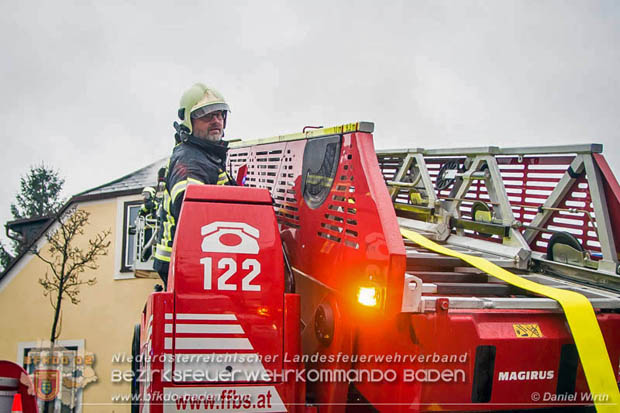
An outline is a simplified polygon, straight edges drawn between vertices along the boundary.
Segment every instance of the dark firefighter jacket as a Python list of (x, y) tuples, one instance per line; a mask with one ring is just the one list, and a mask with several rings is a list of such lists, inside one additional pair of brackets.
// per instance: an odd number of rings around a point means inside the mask
[(140, 210), (138, 214), (140, 216), (148, 217), (156, 212), (158, 207), (157, 203), (154, 199), (150, 198), (143, 203)]
[(170, 158), (166, 171), (164, 197), (159, 219), (158, 243), (156, 248), (154, 268), (160, 275), (164, 282), (167, 282), (168, 270), (176, 226), (185, 190), (189, 184), (216, 184), (221, 185), (233, 184), (225, 170), (225, 163), (227, 150), (227, 142), (213, 143), (190, 135), (183, 141), (176, 145)]

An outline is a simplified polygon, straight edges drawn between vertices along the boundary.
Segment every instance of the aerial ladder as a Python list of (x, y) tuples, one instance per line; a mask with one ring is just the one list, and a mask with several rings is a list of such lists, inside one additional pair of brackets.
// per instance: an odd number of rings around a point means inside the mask
[[(145, 356), (139, 369), (152, 371), (150, 382), (135, 383), (135, 392), (144, 396), (135, 411), (352, 411), (493, 411), (574, 408), (611, 412), (619, 410), (618, 371), (620, 356), (620, 282), (616, 233), (620, 234), (620, 189), (597, 144), (554, 147), (374, 150), (371, 122), (360, 122), (253, 141), (231, 142), (228, 159), (229, 170), (245, 187), (188, 186), (175, 240), (168, 290), (151, 294), (134, 340), (134, 353)], [(189, 371), (212, 372), (214, 377), (188, 378)]]

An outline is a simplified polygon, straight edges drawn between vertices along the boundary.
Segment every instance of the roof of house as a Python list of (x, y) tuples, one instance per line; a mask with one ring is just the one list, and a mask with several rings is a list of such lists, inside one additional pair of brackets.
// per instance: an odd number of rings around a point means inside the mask
[(119, 192), (125, 193), (128, 192), (141, 192), (145, 186), (157, 186), (157, 174), (159, 169), (165, 166), (168, 158), (163, 158), (152, 163), (144, 167), (124, 176), (107, 183), (85, 191), (74, 196), (79, 198), (90, 197), (98, 197), (96, 198), (107, 197), (104, 195), (112, 195), (117, 196)]
[[(38, 238), (41, 228), (45, 226), (49, 221), (54, 219), (55, 215), (49, 213), (49, 215), (18, 219), (5, 223), (6, 235), (13, 240), (17, 239), (21, 242), (30, 242), (30, 238), (34, 236)], [(9, 232), (15, 233), (13, 235)], [(16, 237), (15, 234), (19, 234)]]
[(77, 194), (70, 198), (50, 221), (41, 228), (40, 232), (34, 237), (27, 247), (23, 249), (21, 253), (16, 256), (0, 275), (0, 282), (24, 255), (30, 252), (31, 248), (52, 225), (56, 221), (57, 217), (62, 215), (72, 204), (79, 202), (110, 198), (134, 194), (139, 194), (145, 186), (157, 186), (157, 171), (166, 164), (168, 158), (163, 158), (131, 173), (107, 183)]

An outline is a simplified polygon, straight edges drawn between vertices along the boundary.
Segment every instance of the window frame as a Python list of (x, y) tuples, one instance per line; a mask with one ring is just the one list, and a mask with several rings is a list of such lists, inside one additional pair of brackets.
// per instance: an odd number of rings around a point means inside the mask
[[(16, 363), (24, 369), (24, 358), (26, 351), (42, 347), (42, 341), (32, 341), (30, 342), (17, 342), (17, 352)], [(85, 343), (85, 339), (79, 339), (77, 340), (56, 340), (55, 345), (66, 348), (75, 348), (78, 354), (84, 354)], [(82, 413), (83, 397), (83, 388), (79, 388), (76, 393), (75, 406), (72, 413)], [(54, 412), (61, 412), (60, 400), (57, 398), (54, 402)]]
[(133, 273), (134, 269), (126, 264), (127, 252), (129, 236), (128, 232), (129, 224), (128, 220), (130, 216), (129, 212), (131, 207), (140, 206), (143, 204), (142, 200), (123, 201), (123, 212), (122, 231), (121, 256), (120, 269), (119, 271), (121, 274), (126, 273)]

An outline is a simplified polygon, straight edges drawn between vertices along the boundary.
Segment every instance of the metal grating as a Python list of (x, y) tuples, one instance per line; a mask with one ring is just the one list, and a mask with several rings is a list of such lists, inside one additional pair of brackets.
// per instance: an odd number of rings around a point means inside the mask
[(327, 240), (343, 244), (349, 248), (359, 249), (358, 232), (357, 228), (358, 223), (356, 217), (357, 212), (356, 199), (356, 192), (351, 162), (352, 156), (350, 153), (341, 158), (335, 180), (329, 197), (327, 201), (327, 212), (323, 215), (318, 232), (318, 236)]
[(300, 173), (300, 167), (295, 165), (291, 148), (285, 143), (279, 143), (253, 148), (246, 148), (236, 151), (231, 151), (229, 157), (229, 167), (234, 177), (241, 166), (247, 165), (247, 173), (245, 181), (245, 185), (254, 187), (267, 188), (270, 192), (274, 201), (274, 207), (278, 223), (286, 227), (299, 228), (299, 203), (295, 188), (295, 179)]
[[(516, 156), (495, 156), (501, 173), (504, 186), (516, 220), (525, 225), (529, 225), (561, 179), (574, 159), (574, 156)], [(572, 209), (573, 211), (555, 211), (544, 226), (547, 230), (568, 232), (577, 238), (585, 249), (589, 251), (594, 259), (600, 258), (601, 248), (596, 229), (596, 222), (590, 192), (585, 174), (581, 175), (564, 198), (555, 208), (562, 209)], [(493, 210), (484, 181), (480, 180), (473, 182), (460, 205), (461, 218), (472, 219), (471, 208), (475, 201), (486, 202)], [(385, 182), (393, 180), (405, 157), (405, 153), (401, 155), (380, 155), (378, 160)], [(449, 157), (426, 157), (425, 161), (431, 180), (435, 184), (441, 165), (450, 160), (456, 160), (462, 170), (466, 157)], [(553, 232), (540, 232), (530, 245), (533, 251), (546, 252), (547, 243)], [(401, 187), (394, 202), (404, 204), (410, 203), (408, 189)], [(496, 235), (489, 237), (482, 237), (470, 230), (464, 230), (468, 236), (501, 242), (501, 238)], [(444, 190), (435, 192), (439, 199), (449, 198), (452, 186)], [(527, 228), (521, 228), (522, 233)]]

